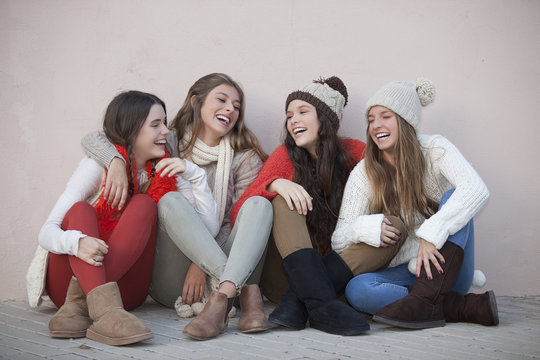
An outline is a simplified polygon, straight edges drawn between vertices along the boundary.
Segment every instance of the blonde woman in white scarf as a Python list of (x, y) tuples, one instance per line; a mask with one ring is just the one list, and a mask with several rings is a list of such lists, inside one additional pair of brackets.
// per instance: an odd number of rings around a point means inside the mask
[[(244, 94), (239, 85), (225, 74), (213, 73), (200, 78), (191, 87), (183, 105), (170, 125), (171, 131), (167, 137), (167, 147), (172, 156), (164, 168), (164, 173), (180, 173), (185, 165), (184, 158), (192, 161), (206, 171), (208, 182), (219, 210), (220, 229), (217, 233), (205, 227), (197, 213), (184, 196), (176, 193), (165, 194), (158, 204), (159, 225), (150, 294), (155, 301), (172, 308), (179, 299), (186, 305), (191, 305), (202, 300), (206, 282), (206, 275), (218, 280), (219, 288), (211, 293), (203, 310), (184, 329), (185, 334), (195, 339), (202, 340), (213, 338), (226, 330), (228, 317), (234, 299), (238, 294), (241, 310), (238, 329), (243, 332), (254, 332), (266, 330), (267, 321), (262, 308), (262, 298), (258, 285), (262, 264), (261, 260), (269, 237), (273, 215), (272, 207), (269, 201), (261, 197), (251, 197), (241, 208), (235, 226), (231, 229), (229, 214), (232, 206), (257, 176), (267, 156), (261, 149), (255, 136), (244, 123)], [(111, 180), (107, 182), (105, 192), (113, 206), (123, 208), (128, 190), (123, 160), (104, 136), (96, 132), (86, 136), (82, 142), (87, 155), (97, 160), (109, 170)]]

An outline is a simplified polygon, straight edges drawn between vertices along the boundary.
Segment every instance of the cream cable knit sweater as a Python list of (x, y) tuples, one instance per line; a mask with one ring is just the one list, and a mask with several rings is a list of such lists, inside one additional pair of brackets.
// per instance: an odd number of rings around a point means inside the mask
[[(460, 230), (485, 204), (489, 196), (487, 188), (483, 181), (454, 145), (445, 138), (439, 135), (420, 135), (419, 140), (427, 165), (427, 169), (425, 177), (425, 191), (428, 196), (439, 202), (446, 191), (455, 187), (455, 191), (443, 207), (428, 220), (417, 214), (415, 224), (415, 233), (409, 236), (398, 253), (390, 263), (390, 267), (405, 263), (417, 257), (420, 237), (432, 243), (439, 249), (443, 246), (449, 236)], [(363, 242), (376, 247), (380, 246), (380, 236), (383, 214), (369, 214), (369, 206), (374, 196), (365, 171), (365, 163), (363, 159), (351, 172), (345, 188), (339, 219), (332, 237), (332, 247), (339, 254), (352, 244)]]

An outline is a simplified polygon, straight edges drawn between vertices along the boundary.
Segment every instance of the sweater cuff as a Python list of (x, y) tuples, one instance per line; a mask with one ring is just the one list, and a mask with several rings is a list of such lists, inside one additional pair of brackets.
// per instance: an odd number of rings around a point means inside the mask
[(431, 243), (439, 250), (440, 250), (446, 241), (449, 236), (449, 234), (444, 230), (442, 226), (426, 221), (417, 229), (416, 234), (417, 237), (425, 240)]

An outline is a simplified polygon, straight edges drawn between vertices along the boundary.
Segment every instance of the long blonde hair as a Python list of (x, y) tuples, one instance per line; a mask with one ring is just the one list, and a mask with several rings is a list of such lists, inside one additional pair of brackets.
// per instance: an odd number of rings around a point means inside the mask
[[(246, 125), (244, 121), (245, 99), (243, 91), (239, 85), (227, 75), (222, 73), (212, 73), (198, 79), (189, 90), (183, 105), (171, 123), (171, 129), (175, 129), (178, 137), (178, 151), (181, 156), (189, 156), (193, 149), (199, 132), (204, 125), (201, 116), (201, 108), (208, 94), (217, 86), (224, 84), (234, 87), (237, 91), (239, 95), (241, 104), (238, 119), (235, 125), (229, 133), (231, 147), (236, 151), (254, 150), (263, 161), (269, 156), (262, 149), (255, 135)], [(184, 135), (191, 130), (191, 138), (184, 140)], [(195, 96), (192, 104), (192, 97)]]
[(383, 156), (383, 152), (379, 150), (369, 134), (369, 124), (368, 122), (365, 161), (365, 166), (368, 179), (372, 187), (374, 195), (370, 210), (373, 213), (381, 213), (400, 217), (411, 231), (414, 227), (414, 218), (415, 212), (427, 218), (437, 211), (438, 204), (424, 194), (424, 177), (426, 170), (426, 164), (415, 129), (406, 121), (396, 113), (399, 135), (394, 151), (395, 157), (395, 167), (388, 163)]

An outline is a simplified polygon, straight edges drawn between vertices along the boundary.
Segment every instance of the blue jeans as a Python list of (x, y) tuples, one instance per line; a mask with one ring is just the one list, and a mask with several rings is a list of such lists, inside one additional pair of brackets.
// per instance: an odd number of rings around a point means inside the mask
[[(407, 263), (398, 266), (371, 273), (367, 273), (356, 276), (349, 282), (346, 288), (345, 294), (348, 301), (354, 308), (365, 313), (374, 314), (377, 310), (402, 298), (408, 294), (407, 286), (412, 286), (416, 279), (415, 275), (409, 272)], [(464, 251), (464, 258), (458, 278), (453, 286), (453, 290), (465, 295), (471, 286), (474, 270), (474, 226), (472, 218), (464, 227), (453, 235), (449, 236), (447, 240), (461, 247)], [(439, 209), (448, 199), (455, 189), (446, 192), (443, 196), (440, 203)]]

